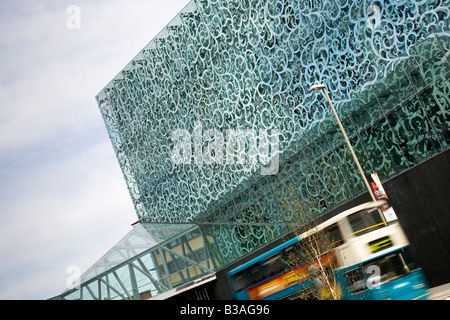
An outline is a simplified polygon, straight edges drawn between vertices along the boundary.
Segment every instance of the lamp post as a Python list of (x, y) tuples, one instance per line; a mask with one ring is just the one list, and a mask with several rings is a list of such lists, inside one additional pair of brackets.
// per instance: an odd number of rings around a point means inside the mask
[(360, 172), (360, 173), (370, 195), (373, 201), (377, 201), (366, 178), (357, 157), (349, 140), (340, 120), (331, 100), (324, 84), (315, 84), (309, 89), (312, 91), (324, 90), (323, 91), (329, 103), (335, 117), (342, 133), (347, 144), (350, 150), (357, 167)]

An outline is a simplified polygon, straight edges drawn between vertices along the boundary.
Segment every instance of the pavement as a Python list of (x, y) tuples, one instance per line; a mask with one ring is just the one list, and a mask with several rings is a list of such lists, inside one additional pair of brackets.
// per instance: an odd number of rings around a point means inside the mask
[(431, 288), (429, 294), (427, 301), (428, 300), (450, 300), (450, 283), (448, 283), (446, 284)]

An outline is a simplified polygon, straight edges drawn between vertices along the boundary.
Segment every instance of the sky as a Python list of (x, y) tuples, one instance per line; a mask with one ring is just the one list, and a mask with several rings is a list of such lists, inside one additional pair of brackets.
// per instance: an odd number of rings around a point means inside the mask
[(95, 97), (164, 27), (190, 1), (180, 0), (1, 0), (0, 8), (0, 300), (45, 300), (60, 294), (66, 290), (68, 279), (73, 277), (74, 265), (83, 273), (130, 231), (137, 217), (120, 168), (104, 125)]

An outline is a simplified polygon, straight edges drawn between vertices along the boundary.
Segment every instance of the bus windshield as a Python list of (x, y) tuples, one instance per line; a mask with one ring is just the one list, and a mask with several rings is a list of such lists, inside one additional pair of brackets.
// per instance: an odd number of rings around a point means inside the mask
[[(381, 257), (370, 262), (365, 264), (366, 271), (369, 267), (369, 266), (373, 268), (370, 270), (379, 270), (378, 274), (380, 277), (380, 283), (381, 285), (406, 275), (416, 268), (416, 267), (411, 256), (407, 250), (402, 250), (397, 252)], [(373, 269), (374, 266), (377, 269)]]

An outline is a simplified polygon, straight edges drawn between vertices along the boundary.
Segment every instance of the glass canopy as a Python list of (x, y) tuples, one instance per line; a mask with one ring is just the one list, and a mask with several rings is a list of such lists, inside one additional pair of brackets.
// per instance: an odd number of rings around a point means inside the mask
[(211, 268), (212, 260), (209, 256), (200, 230), (197, 226), (189, 225), (156, 225), (136, 224), (132, 230), (98, 261), (82, 275), (76, 286), (69, 288), (63, 293), (52, 299), (77, 300), (145, 300), (167, 292), (175, 288), (214, 273)]

